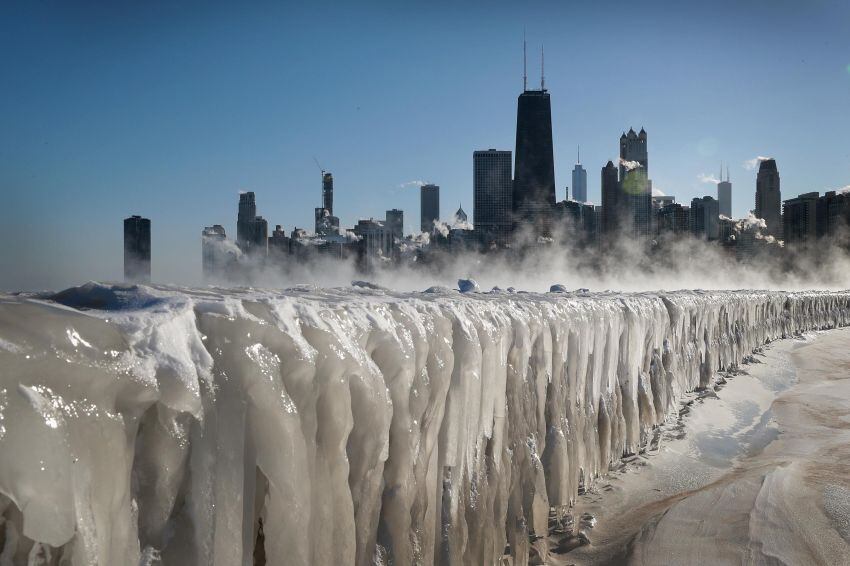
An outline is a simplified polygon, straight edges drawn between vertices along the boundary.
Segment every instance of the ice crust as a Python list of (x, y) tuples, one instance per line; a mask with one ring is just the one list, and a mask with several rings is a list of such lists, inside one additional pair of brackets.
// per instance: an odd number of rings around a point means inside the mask
[(716, 371), (736, 365), (755, 348), (771, 340), (850, 323), (850, 293), (735, 291), (625, 294), (577, 292), (531, 294), (437, 292), (405, 294), (367, 286), (325, 290), (302, 287), (281, 292), (110, 286), (91, 283), (50, 297), (0, 296), (0, 564), (146, 564), (251, 565), (259, 537), (268, 564), (295, 565), (356, 564), (494, 564), (508, 547), (516, 565), (528, 562), (530, 538), (546, 534), (549, 507), (571, 503), (581, 482), (591, 483), (617, 459), (640, 450), (653, 426), (665, 421), (683, 392), (710, 385)]

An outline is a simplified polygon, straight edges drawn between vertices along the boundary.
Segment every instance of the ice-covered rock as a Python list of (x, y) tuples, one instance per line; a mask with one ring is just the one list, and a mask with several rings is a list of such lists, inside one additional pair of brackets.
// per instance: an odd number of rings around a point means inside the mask
[(458, 279), (458, 287), (461, 293), (479, 292), (479, 285), (475, 280), (471, 279)]
[(568, 292), (567, 287), (561, 284), (554, 284), (550, 286), (549, 292), (552, 293), (564, 293)]
[[(850, 296), (846, 293), (721, 292), (584, 295), (366, 292), (351, 288), (324, 290), (306, 287), (280, 292), (89, 285), (56, 296), (62, 303), (0, 294), (0, 557), (12, 564), (26, 564), (28, 555), (49, 564), (250, 564), (256, 550), (271, 564), (494, 564), (507, 546), (520, 564), (545, 543), (551, 507), (564, 508), (624, 455), (637, 453), (686, 392), (710, 386), (717, 371), (733, 367), (769, 340), (850, 323)], [(587, 541), (564, 540), (564, 548)]]

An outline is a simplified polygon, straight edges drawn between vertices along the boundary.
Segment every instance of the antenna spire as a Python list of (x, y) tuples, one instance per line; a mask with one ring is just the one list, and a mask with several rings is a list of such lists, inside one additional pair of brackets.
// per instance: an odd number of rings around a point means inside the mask
[(527, 66), (526, 45), (526, 36), (524, 28), (523, 37), (523, 91), (527, 91)]
[(545, 92), (545, 75), (544, 70), (545, 62), (544, 47), (541, 43), (541, 90)]
[(722, 159), (720, 165), (720, 170), (719, 181), (723, 182), (723, 168)]
[(731, 181), (730, 180), (730, 176), (728, 162), (727, 164), (727, 182)]
[(577, 164), (581, 165), (580, 156), (580, 145), (579, 143), (577, 150)]

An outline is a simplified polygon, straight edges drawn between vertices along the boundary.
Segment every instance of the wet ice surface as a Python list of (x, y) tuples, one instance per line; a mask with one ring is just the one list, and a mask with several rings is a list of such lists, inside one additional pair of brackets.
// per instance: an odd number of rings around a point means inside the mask
[[(0, 556), (15, 564), (148, 564), (250, 564), (259, 547), (269, 564), (491, 564), (501, 559), (520, 565), (548, 555), (551, 530), (561, 530), (561, 550), (605, 528), (593, 513), (564, 513), (582, 492), (616, 491), (647, 456), (668, 446), (655, 425), (667, 422), (673, 436), (681, 401), (697, 400), (696, 388), (712, 388), (718, 370), (730, 370), (753, 351), (771, 340), (850, 323), (850, 295), (844, 293), (720, 292), (638, 293), (460, 293), (446, 288), (411, 294), (361, 284), (340, 290), (303, 286), (283, 291), (121, 287), (91, 284), (50, 297), (0, 296)], [(781, 387), (766, 381), (730, 395), (729, 407), (692, 437), (705, 462), (695, 456), (684, 470), (657, 468), (678, 491), (702, 487), (743, 436), (770, 447), (770, 420), (759, 421), (759, 412)], [(843, 492), (831, 489), (830, 517), (846, 517)], [(610, 467), (624, 466), (625, 473), (603, 477)], [(701, 412), (693, 409), (686, 418), (698, 425)], [(734, 379), (720, 393), (733, 391)]]

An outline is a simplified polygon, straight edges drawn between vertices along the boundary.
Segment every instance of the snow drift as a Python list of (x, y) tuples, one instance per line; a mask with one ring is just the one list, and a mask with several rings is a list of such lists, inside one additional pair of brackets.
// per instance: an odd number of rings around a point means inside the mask
[(716, 371), (734, 366), (755, 348), (773, 339), (850, 323), (850, 293), (778, 292), (570, 293), (460, 293), (443, 288), (409, 295), (370, 287), (323, 290), (305, 287), (279, 292), (108, 286), (91, 283), (50, 297), (0, 296), (0, 564), (255, 564), (494, 564), (507, 550), (517, 565), (527, 563), (531, 541), (546, 533), (549, 507), (568, 505), (582, 483), (588, 484), (625, 454), (638, 452), (653, 427), (668, 417), (681, 393), (710, 384)]

